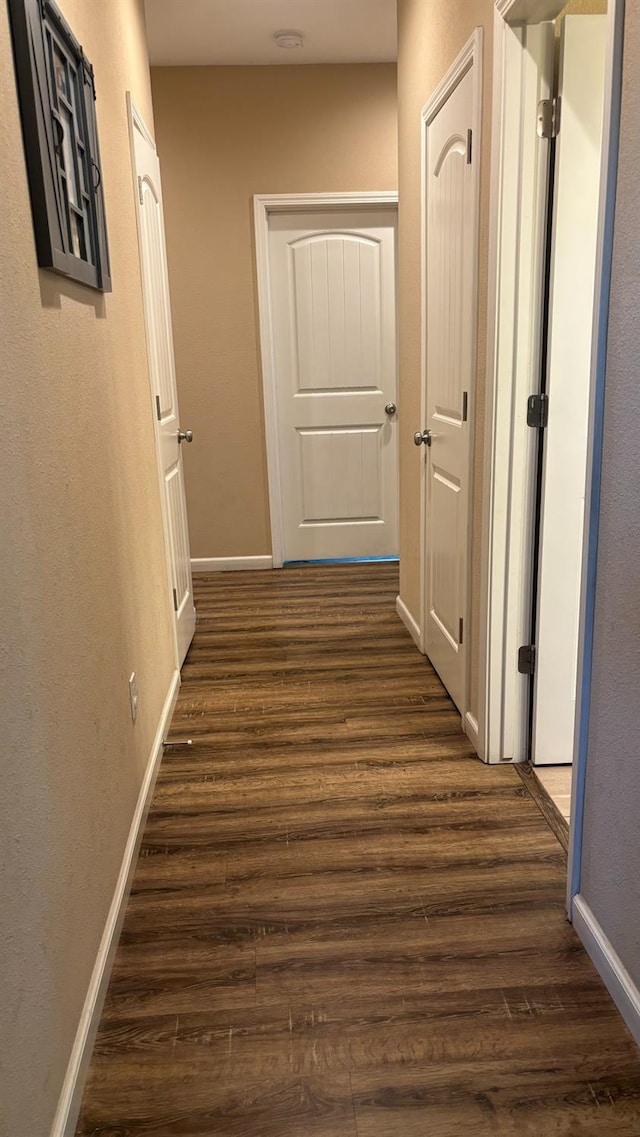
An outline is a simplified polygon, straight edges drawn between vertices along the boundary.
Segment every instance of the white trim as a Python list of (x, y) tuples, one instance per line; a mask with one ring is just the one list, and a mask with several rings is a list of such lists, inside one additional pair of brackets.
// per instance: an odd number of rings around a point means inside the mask
[(526, 398), (539, 384), (541, 315), (543, 308), (549, 145), (538, 138), (532, 125), (539, 99), (549, 97), (555, 42), (551, 24), (511, 29), (496, 14), (494, 87), (495, 121), (492, 151), (490, 240), (491, 268), (489, 283), (485, 423), (481, 614), (479, 726), (487, 762), (521, 761), (527, 758), (528, 691), (526, 678), (517, 674), (517, 649), (530, 640), (530, 593), (536, 440), (525, 419)]
[[(483, 28), (477, 26), (446, 74), (422, 109), (421, 118), (421, 424), (426, 425), (427, 410), (426, 340), (427, 284), (427, 246), (426, 215), (427, 211), (426, 172), (427, 129), (458, 84), (472, 67), (474, 71), (473, 120), (472, 124), (474, 153), (479, 157), (473, 164), (474, 200), (473, 242), (475, 259), (473, 276), (474, 284), (473, 311), (477, 314), (480, 215), (480, 156), (481, 152)], [(473, 515), (475, 412), (475, 397), (477, 381), (477, 317), (474, 321), (472, 350), (473, 356), (474, 382), (468, 405), (469, 438), (467, 514), (466, 520), (468, 557), (467, 564), (465, 627), (471, 628), (471, 544)], [(426, 521), (427, 481), (426, 460), (421, 462), (420, 499), (420, 547), (421, 551), (420, 614), (420, 651), (426, 653), (426, 632), (427, 614), (426, 607), (427, 526)], [(471, 656), (467, 647), (462, 714), (463, 721), (468, 711)]]
[(50, 1137), (74, 1137), (90, 1060), (117, 947), (146, 820), (162, 755), (164, 737), (170, 723), (180, 687), (180, 673), (177, 669), (172, 677), (159, 720), (130, 828), (113, 897), (98, 950), (52, 1127)]
[[(474, 96), (474, 104), (479, 94), (481, 104), (482, 80), (482, 56), (483, 28), (478, 26), (463, 47), (444, 77), (432, 93), (430, 97), (424, 105), (421, 112), (423, 125), (429, 126), (447, 101), (453, 91), (472, 66), (478, 66), (480, 72), (479, 81), (476, 77)], [(478, 117), (478, 106), (473, 106)], [(477, 141), (474, 136), (474, 146)]]
[[(134, 123), (151, 148), (156, 149), (156, 145), (155, 140), (142, 116), (134, 103), (131, 93), (126, 91), (126, 102), (129, 115), (129, 128)], [(133, 170), (135, 176), (135, 161), (134, 159)], [(133, 145), (132, 147), (132, 155), (133, 153)]]
[(404, 602), (399, 595), (396, 598), (396, 611), (400, 619), (405, 626), (415, 643), (418, 649), (423, 653), (421, 632), (419, 624), (412, 615)]
[(573, 897), (572, 910), (573, 925), (578, 935), (637, 1044), (640, 1045), (640, 992), (633, 981), (583, 896), (579, 894)]
[(371, 207), (396, 209), (398, 202), (398, 191), (364, 191), (362, 192), (290, 194), (280, 195), (254, 195), (254, 206), (260, 206), (261, 214), (288, 212), (315, 211), (321, 209), (335, 209)]
[[(478, 714), (479, 734), (483, 742), (483, 756), (488, 763), (495, 760), (489, 732), (490, 700), (496, 697), (496, 686), (491, 665), (491, 609), (493, 500), (495, 479), (493, 442), (495, 429), (493, 422), (496, 383), (495, 374), (498, 298), (500, 229), (502, 202), (503, 109), (505, 83), (505, 53), (504, 42), (506, 26), (500, 12), (500, 0), (496, 0), (493, 24), (493, 68), (492, 117), (489, 222), (489, 260), (487, 294), (487, 353), (484, 414), (485, 420), (481, 549), (481, 590), (478, 652), (479, 678)], [(501, 677), (497, 697), (501, 698)]]
[(277, 400), (269, 252), (269, 214), (275, 213), (370, 207), (397, 209), (399, 196), (396, 191), (273, 195), (255, 195), (253, 199), (259, 320), (259, 337), (263, 384), (265, 431), (273, 568), (281, 568), (284, 560), (284, 538), (278, 429)]
[(463, 730), (472, 744), (478, 755), (480, 755), (480, 740), (478, 722), (477, 718), (468, 711), (462, 721)]
[(204, 558), (191, 558), (192, 573), (206, 573), (224, 571), (269, 570), (273, 568), (273, 559), (271, 555), (263, 555), (259, 556), (224, 557)]

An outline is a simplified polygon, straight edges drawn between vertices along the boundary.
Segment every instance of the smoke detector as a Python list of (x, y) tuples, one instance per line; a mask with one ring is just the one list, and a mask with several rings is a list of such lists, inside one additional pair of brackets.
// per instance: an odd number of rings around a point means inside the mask
[(273, 38), (278, 47), (285, 49), (295, 49), (303, 47), (304, 43), (304, 37), (301, 31), (283, 29), (275, 32)]

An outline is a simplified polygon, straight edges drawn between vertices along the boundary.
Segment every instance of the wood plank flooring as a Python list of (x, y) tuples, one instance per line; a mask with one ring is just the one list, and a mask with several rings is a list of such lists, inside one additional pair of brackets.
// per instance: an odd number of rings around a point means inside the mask
[(196, 579), (199, 620), (170, 737), (194, 741), (165, 751), (97, 1041), (77, 1133), (83, 1137), (357, 1137), (637, 1137), (640, 1132), (640, 1060), (629, 1034), (564, 916), (564, 852), (513, 768), (487, 768), (474, 758), (450, 700), (395, 615), (397, 566), (380, 564), (216, 575)]
[[(540, 773), (544, 768), (540, 767), (536, 768), (529, 762), (516, 764), (515, 769), (520, 777), (565, 851), (568, 852), (569, 840), (569, 811), (564, 817), (557, 802), (547, 787)], [(569, 791), (570, 789), (571, 768), (568, 766)]]

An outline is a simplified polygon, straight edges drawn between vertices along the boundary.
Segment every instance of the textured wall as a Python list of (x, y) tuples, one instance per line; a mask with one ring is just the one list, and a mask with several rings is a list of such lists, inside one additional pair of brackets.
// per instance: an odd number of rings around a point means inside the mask
[(391, 65), (328, 66), (157, 68), (152, 73), (157, 142), (162, 166), (176, 355), (182, 423), (196, 431), (196, 439), (185, 455), (187, 493), (193, 556), (261, 555), (270, 552), (270, 541), (261, 380), (258, 345), (252, 200), (253, 194), (396, 189), (397, 184), (395, 67)]
[[(569, 0), (560, 13), (559, 19), (566, 15), (607, 14), (607, 0)], [(560, 30), (558, 25), (556, 30)]]
[(492, 69), (493, 0), (398, 0), (399, 53), (398, 58), (399, 162), (399, 247), (400, 269), (399, 310), (401, 430), (400, 457), (400, 516), (401, 596), (415, 619), (420, 620), (420, 485), (421, 453), (412, 444), (412, 435), (421, 425), (421, 110), (476, 26), (484, 26), (484, 92), (481, 165), (481, 213), (479, 255), (479, 281), (476, 402), (471, 591), (472, 611), (470, 646), (472, 679), (470, 710), (477, 714), (478, 692), (478, 645), (484, 427), (484, 383), (486, 352), (486, 316)]
[(637, 367), (640, 356), (640, 247), (637, 222), (640, 215), (640, 8), (629, 2), (626, 14), (620, 159), (617, 198), (606, 383), (605, 424), (598, 560), (592, 700), (587, 771), (581, 891), (636, 984), (640, 988), (640, 429), (640, 386)]
[[(108, 297), (37, 269), (5, 3), (0, 5), (0, 252), (0, 360), (3, 420), (0, 483), (1, 568), (0, 663), (2, 778), (0, 801), (0, 1038), (0, 1132), (3, 1137), (47, 1137), (112, 896), (137, 796), (173, 668), (143, 322), (125, 97), (130, 88), (143, 114), (152, 117), (141, 1), (59, 0), (96, 70), (99, 123), (114, 290)], [(127, 682), (132, 669), (139, 673), (140, 711), (135, 728), (130, 719)]]

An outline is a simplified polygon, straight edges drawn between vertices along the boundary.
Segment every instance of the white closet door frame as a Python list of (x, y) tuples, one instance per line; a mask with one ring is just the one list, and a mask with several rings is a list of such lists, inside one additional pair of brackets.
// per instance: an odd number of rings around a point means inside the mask
[[(496, 11), (494, 34), (493, 148), (491, 181), (490, 260), (487, 339), (488, 343), (483, 514), (479, 718), (480, 755), (489, 763), (525, 760), (528, 723), (528, 677), (517, 674), (517, 648), (529, 642), (531, 615), (531, 570), (537, 441), (536, 432), (526, 425), (525, 407), (528, 396), (539, 389), (550, 143), (537, 137), (535, 126), (538, 102), (551, 94), (555, 46), (554, 28), (547, 18), (536, 25), (511, 26)], [(541, 0), (547, 14), (550, 3)]]
[(274, 338), (269, 255), (269, 217), (271, 213), (312, 212), (323, 210), (335, 210), (371, 208), (396, 210), (398, 206), (398, 194), (394, 191), (276, 195), (254, 195), (254, 225), (255, 231), (260, 348), (263, 384), (265, 433), (268, 480), (273, 568), (282, 568), (284, 553), (284, 536), (281, 493), (282, 485), (279, 451), (276, 375), (274, 352)]
[[(519, 714), (519, 692), (506, 681), (516, 666), (506, 628), (521, 619), (521, 597), (508, 585), (515, 580), (521, 589), (529, 571), (526, 546), (509, 542), (509, 532), (521, 532), (526, 522), (523, 500), (514, 481), (514, 416), (504, 413), (504, 399), (511, 404), (518, 392), (506, 385), (500, 362), (509, 357), (511, 339), (522, 318), (519, 289), (500, 287), (510, 273), (515, 281), (520, 251), (517, 242), (504, 238), (501, 215), (506, 206), (521, 208), (527, 199), (523, 187), (510, 185), (509, 170), (518, 167), (524, 144), (524, 124), (509, 122), (508, 97), (523, 74), (525, 48), (521, 33), (534, 24), (554, 19), (563, 10), (565, 0), (495, 0), (493, 122), (488, 323), (485, 455), (485, 485), (483, 525), (479, 732), (483, 758), (490, 762), (521, 760), (525, 756), (505, 746), (504, 722)], [(625, 0), (609, 0), (605, 99), (589, 409), (589, 434), (581, 592), (577, 703), (567, 904), (571, 915), (573, 899), (580, 889), (580, 866), (591, 683), (607, 335), (620, 116), (623, 34)], [(520, 47), (512, 51), (514, 38), (520, 39)]]
[[(483, 87), (482, 66), (483, 28), (477, 27), (421, 111), (421, 278), (422, 286), (421, 309), (421, 420), (419, 426), (421, 430), (427, 425), (427, 302), (427, 134), (428, 128), (466, 73), (472, 68), (474, 85), (472, 128), (472, 144), (476, 155), (481, 153), (482, 93)], [(469, 440), (467, 478), (467, 516), (465, 520), (467, 547), (464, 625), (468, 639), (471, 623), (471, 545), (474, 487), (475, 392), (477, 377), (477, 317), (472, 330), (473, 385), (469, 392), (468, 417), (472, 427)], [(426, 512), (427, 506), (427, 462), (421, 462), (420, 507), (421, 589), (420, 610), (420, 650), (426, 653), (427, 601), (427, 565), (428, 561)], [(472, 165), (474, 210), (472, 243), (475, 253), (472, 271), (474, 284), (473, 311), (477, 313), (479, 238), (480, 160)], [(478, 724), (470, 712), (469, 699), (471, 651), (466, 651), (466, 660), (462, 720), (462, 727), (476, 748), (478, 744)]]

